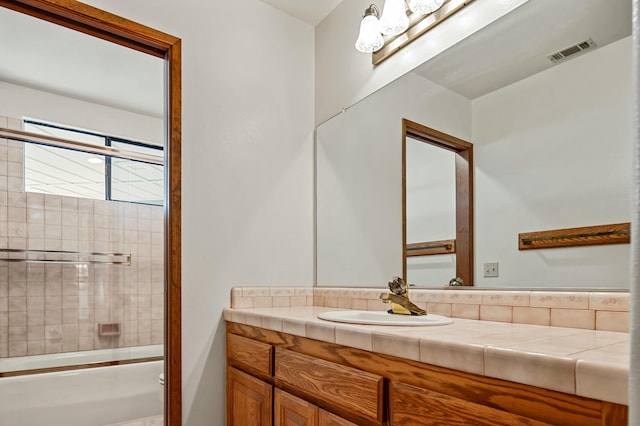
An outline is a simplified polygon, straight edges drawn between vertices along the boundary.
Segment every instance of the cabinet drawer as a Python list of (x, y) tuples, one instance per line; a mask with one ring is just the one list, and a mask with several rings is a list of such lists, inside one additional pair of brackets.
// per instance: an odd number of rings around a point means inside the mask
[(227, 336), (227, 356), (229, 364), (244, 370), (251, 371), (260, 375), (270, 377), (272, 373), (272, 347), (271, 345), (240, 336), (228, 333)]
[(275, 374), (276, 383), (293, 390), (320, 405), (326, 405), (337, 408), (380, 425), (383, 420), (383, 377), (374, 374), (322, 360), (280, 348), (275, 348)]
[(549, 426), (549, 424), (511, 413), (429, 390), (402, 383), (390, 382), (390, 426), (401, 426), (418, 424), (426, 426), (431, 425), (462, 425), (489, 426), (510, 426), (514, 425), (543, 426)]

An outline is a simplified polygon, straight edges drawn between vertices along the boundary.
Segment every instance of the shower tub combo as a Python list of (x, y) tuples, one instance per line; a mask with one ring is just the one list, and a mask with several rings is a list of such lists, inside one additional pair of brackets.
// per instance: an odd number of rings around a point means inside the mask
[(37, 425), (58, 426), (100, 426), (125, 420), (158, 415), (163, 412), (162, 393), (158, 378), (163, 371), (163, 345), (151, 345), (134, 347), (19, 357), (0, 359), (0, 425), (31, 426)]

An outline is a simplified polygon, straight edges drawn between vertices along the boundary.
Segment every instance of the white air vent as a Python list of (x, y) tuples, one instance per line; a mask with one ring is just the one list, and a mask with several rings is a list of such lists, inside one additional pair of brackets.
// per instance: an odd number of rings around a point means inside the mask
[(588, 49), (591, 49), (597, 46), (594, 41), (590, 37), (588, 39), (566, 48), (547, 56), (551, 61), (555, 63), (565, 59), (570, 56), (580, 53)]

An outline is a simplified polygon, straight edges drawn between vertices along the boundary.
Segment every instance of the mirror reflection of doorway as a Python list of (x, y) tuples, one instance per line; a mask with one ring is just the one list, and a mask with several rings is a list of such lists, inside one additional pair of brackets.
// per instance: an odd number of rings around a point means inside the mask
[(422, 287), (441, 287), (448, 284), (451, 279), (459, 278), (465, 286), (473, 285), (473, 144), (403, 118), (402, 160), (403, 164), (402, 176), (403, 214), (403, 275), (409, 283)]
[[(406, 200), (407, 282), (420, 287), (443, 285), (456, 275), (455, 253), (452, 244), (448, 251), (446, 241), (455, 240), (456, 229), (455, 212), (455, 153), (411, 137), (406, 138)], [(422, 248), (424, 247), (443, 248), (447, 252), (432, 256)]]

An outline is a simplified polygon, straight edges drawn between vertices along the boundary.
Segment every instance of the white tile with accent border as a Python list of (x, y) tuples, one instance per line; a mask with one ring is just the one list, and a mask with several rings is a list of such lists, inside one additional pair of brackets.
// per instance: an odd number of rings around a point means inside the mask
[(530, 296), (530, 307), (537, 307), (560, 308), (585, 309), (589, 309), (589, 293), (583, 293), (579, 294), (575, 292), (556, 292), (532, 291)]
[(345, 346), (353, 347), (368, 351), (373, 351), (373, 345), (372, 332), (368, 332), (356, 326), (352, 327), (345, 326), (343, 327), (336, 327), (335, 332), (335, 343)]
[(563, 392), (571, 394), (576, 393), (574, 368), (576, 361), (570, 358), (540, 353), (533, 353), (506, 348), (490, 347), (485, 350), (484, 356), (485, 362), (485, 375), (501, 379)]
[(619, 400), (615, 401), (620, 404), (628, 404), (627, 382), (628, 382), (629, 369), (621, 365), (614, 365), (610, 362), (580, 359), (576, 361), (576, 394), (583, 396), (598, 399), (608, 400), (613, 395), (619, 396)]

